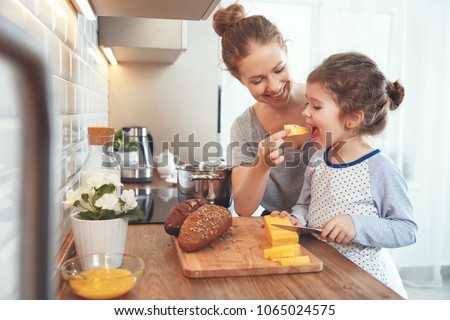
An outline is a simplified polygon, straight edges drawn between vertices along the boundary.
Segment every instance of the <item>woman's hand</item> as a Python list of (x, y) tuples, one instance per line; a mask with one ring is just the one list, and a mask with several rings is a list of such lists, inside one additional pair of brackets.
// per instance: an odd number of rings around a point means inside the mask
[(354, 226), (353, 221), (350, 215), (343, 215), (339, 216), (336, 216), (329, 220), (322, 228), (323, 230), (319, 238), (325, 239), (326, 238), (328, 242), (334, 242), (340, 244), (346, 244), (355, 238), (356, 234), (356, 230)]
[(289, 217), (289, 218), (291, 222), (294, 226), (302, 226), (301, 222), (296, 218), (290, 215), (288, 212), (284, 211), (278, 212), (280, 211), (272, 211), (270, 215), (273, 216), (280, 215), (281, 217), (285, 217), (285, 216)]
[(258, 149), (258, 157), (263, 160), (266, 165), (270, 167), (274, 167), (282, 163), (284, 160), (283, 150), (280, 148), (284, 143), (283, 137), (284, 139), (291, 130), (282, 130), (271, 135), (267, 137), (263, 140), (259, 142)]

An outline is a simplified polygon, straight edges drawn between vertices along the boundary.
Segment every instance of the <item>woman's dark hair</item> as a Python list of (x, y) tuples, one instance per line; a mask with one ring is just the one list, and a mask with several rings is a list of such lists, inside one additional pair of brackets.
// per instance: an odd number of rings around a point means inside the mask
[(335, 101), (341, 109), (344, 115), (350, 115), (359, 110), (363, 111), (365, 118), (358, 129), (358, 134), (377, 135), (383, 131), (387, 123), (388, 111), (397, 109), (403, 100), (405, 92), (403, 86), (399, 81), (391, 82), (387, 80), (374, 61), (365, 55), (355, 52), (333, 54), (322, 62), (323, 63), (313, 70), (308, 77), (307, 82), (320, 84), (331, 93)]
[(246, 17), (244, 7), (236, 2), (228, 7), (217, 10), (213, 17), (213, 27), (215, 31), (222, 39), (222, 59), (229, 72), (239, 80), (238, 64), (241, 59), (248, 56), (253, 45), (265, 45), (274, 42), (278, 43), (282, 49), (286, 49), (286, 43), (281, 33), (277, 27), (265, 17), (260, 15), (250, 16)]

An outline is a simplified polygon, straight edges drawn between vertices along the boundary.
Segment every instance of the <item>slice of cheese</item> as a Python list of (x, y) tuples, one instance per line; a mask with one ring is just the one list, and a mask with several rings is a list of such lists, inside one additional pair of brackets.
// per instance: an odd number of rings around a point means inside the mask
[(288, 230), (272, 225), (273, 224), (278, 224), (293, 225), (288, 217), (282, 217), (278, 215), (274, 216), (266, 215), (264, 218), (265, 235), (267, 239), (271, 244), (271, 248), (264, 249), (264, 257), (285, 266), (307, 264), (311, 262), (307, 255), (300, 255), (301, 251), (299, 240), (299, 236), (297, 232)]
[(299, 256), (300, 254), (300, 245), (298, 244), (292, 244), (294, 245), (276, 246), (271, 248), (265, 249), (264, 250), (264, 257), (267, 259), (277, 258), (290, 257)]
[(275, 258), (271, 258), (271, 260), (279, 263), (284, 266), (297, 265), (305, 264), (309, 264), (310, 262), (309, 256), (305, 255), (300, 256), (299, 254), (299, 256), (289, 257)]
[(284, 125), (284, 129), (286, 130), (290, 130), (289, 134), (287, 136), (303, 135), (309, 133), (309, 129), (308, 127), (304, 127), (297, 125)]
[(298, 244), (299, 242), (299, 237), (297, 233), (298, 232), (286, 230), (272, 225), (273, 223), (278, 224), (282, 224), (293, 225), (288, 217), (275, 216), (265, 215), (264, 218), (264, 222), (265, 234), (267, 239), (270, 243), (272, 247), (285, 245)]

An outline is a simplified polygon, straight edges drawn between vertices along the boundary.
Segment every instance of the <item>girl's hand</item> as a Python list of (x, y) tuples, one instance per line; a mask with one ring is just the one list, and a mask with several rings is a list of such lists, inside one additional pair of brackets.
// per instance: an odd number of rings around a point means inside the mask
[(279, 148), (284, 144), (283, 138), (286, 137), (290, 130), (282, 130), (271, 135), (267, 137), (263, 140), (259, 142), (258, 149), (258, 157), (263, 160), (266, 165), (270, 167), (274, 167), (280, 164), (284, 161), (283, 150)]
[(343, 215), (339, 216), (336, 216), (329, 220), (322, 228), (323, 230), (320, 236), (322, 239), (326, 238), (328, 242), (334, 242), (340, 244), (346, 244), (355, 238), (356, 234), (356, 230), (354, 226), (353, 221), (350, 215)]

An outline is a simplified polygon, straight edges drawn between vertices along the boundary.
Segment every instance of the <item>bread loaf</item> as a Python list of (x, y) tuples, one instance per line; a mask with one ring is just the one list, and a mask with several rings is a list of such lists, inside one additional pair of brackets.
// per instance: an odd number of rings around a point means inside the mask
[(190, 252), (198, 250), (206, 246), (222, 235), (232, 224), (232, 217), (230, 212), (225, 208), (221, 206), (209, 204), (203, 205), (188, 216), (181, 227), (178, 239), (178, 245), (183, 251)]
[(203, 205), (210, 203), (204, 199), (189, 199), (177, 205), (172, 209), (167, 218), (164, 225), (164, 229), (168, 234), (173, 235), (177, 237), (179, 235), (180, 229), (186, 218), (193, 212)]

